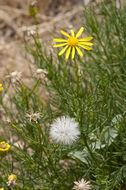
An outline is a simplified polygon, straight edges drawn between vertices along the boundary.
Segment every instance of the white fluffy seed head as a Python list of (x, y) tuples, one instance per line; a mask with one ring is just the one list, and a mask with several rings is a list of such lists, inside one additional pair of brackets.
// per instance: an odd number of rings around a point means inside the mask
[(78, 129), (78, 124), (75, 120), (74, 118), (66, 117), (62, 116), (64, 117), (60, 117), (55, 120), (51, 125), (50, 132), (50, 137), (57, 143), (63, 144), (66, 145), (70, 145), (74, 142), (75, 142), (78, 137), (80, 134), (79, 127)]

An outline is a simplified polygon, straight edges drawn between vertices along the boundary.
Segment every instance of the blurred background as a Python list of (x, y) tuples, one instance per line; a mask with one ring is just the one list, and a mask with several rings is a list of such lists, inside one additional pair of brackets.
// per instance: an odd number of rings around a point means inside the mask
[[(0, 0), (0, 68), (1, 66), (0, 73), (0, 83), (4, 80), (7, 73), (17, 70), (23, 72), (23, 76), (27, 82), (29, 75), (28, 69), (30, 62), (27, 60), (25, 55), (26, 53), (24, 46), (24, 37), (27, 38), (27, 32), (35, 29), (34, 23), (32, 18), (29, 14), (29, 7), (35, 4), (38, 8), (37, 21), (42, 43), (43, 43), (48, 50), (52, 47), (52, 40), (56, 33), (59, 33), (61, 29), (68, 31), (72, 28), (76, 31), (83, 25), (83, 5), (89, 6), (90, 5), (101, 2), (103, 0), (35, 0), (12, 0), (14, 1), (6, 0)], [(118, 5), (118, 0), (114, 0), (117, 1), (117, 7)], [(123, 2), (126, 0), (122, 0), (122, 4)], [(28, 39), (31, 40), (33, 39)]]
[[(24, 36), (26, 37), (28, 31), (35, 29), (34, 22), (32, 18), (29, 14), (29, 7), (36, 3), (38, 9), (37, 20), (39, 28), (39, 32), (41, 37), (42, 42), (51, 47), (50, 39), (52, 40), (56, 32), (59, 33), (60, 29), (65, 29), (69, 30), (69, 28), (78, 28), (81, 26), (83, 19), (82, 17), (83, 13), (83, 6), (84, 0), (36, 0), (38, 1), (30, 0), (12, 0), (14, 1), (6, 0), (0, 0), (0, 68), (1, 66), (0, 75), (0, 81), (2, 82), (7, 74), (16, 70), (23, 72), (23, 76), (27, 79), (29, 74), (28, 71), (28, 66), (30, 63), (26, 60), (25, 55), (24, 40)], [(92, 0), (85, 0), (85, 3), (87, 3)]]

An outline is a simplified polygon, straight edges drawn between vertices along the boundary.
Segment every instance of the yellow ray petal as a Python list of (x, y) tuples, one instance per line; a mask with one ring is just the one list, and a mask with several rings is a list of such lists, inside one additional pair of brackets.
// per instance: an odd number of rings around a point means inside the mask
[(0, 84), (0, 91), (4, 90), (3, 89), (2, 84)]
[(75, 34), (73, 30), (71, 30), (71, 33), (74, 38)]
[(70, 37), (70, 35), (62, 30), (61, 29), (61, 33), (66, 36), (69, 37)]
[(79, 46), (87, 50), (92, 50), (92, 48), (84, 45), (78, 44)]
[(72, 59), (74, 59), (75, 55), (75, 47), (73, 47), (72, 50)]
[(53, 39), (53, 41), (58, 42), (66, 42), (68, 40), (62, 39)]
[(64, 53), (68, 46), (69, 45), (66, 46), (60, 51), (58, 55), (60, 56), (61, 55)]
[(0, 91), (4, 90), (3, 89), (3, 87), (0, 87)]
[(84, 29), (82, 26), (77, 33), (76, 35), (76, 39), (77, 38), (81, 35)]
[(67, 45), (67, 43), (61, 43), (63, 44), (58, 44), (52, 46), (54, 47), (59, 47)]
[(71, 47), (69, 47), (66, 53), (66, 61), (69, 57), (70, 53), (71, 50)]
[(78, 39), (80, 42), (83, 41), (89, 41), (93, 39), (93, 37), (84, 37), (86, 38)]
[(79, 55), (82, 56), (83, 56), (83, 54), (81, 50), (77, 47), (76, 48), (76, 49)]
[(90, 42), (79, 42), (80, 45), (87, 45), (92, 46), (94, 44)]

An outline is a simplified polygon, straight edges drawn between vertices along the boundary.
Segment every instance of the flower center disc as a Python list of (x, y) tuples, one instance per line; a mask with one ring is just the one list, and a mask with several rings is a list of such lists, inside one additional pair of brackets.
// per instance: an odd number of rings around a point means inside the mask
[(1, 145), (0, 143), (0, 148), (4, 149), (8, 148), (7, 147), (6, 143), (2, 143)]
[(75, 37), (72, 36), (68, 38), (67, 42), (69, 46), (74, 47), (78, 45), (78, 39)]

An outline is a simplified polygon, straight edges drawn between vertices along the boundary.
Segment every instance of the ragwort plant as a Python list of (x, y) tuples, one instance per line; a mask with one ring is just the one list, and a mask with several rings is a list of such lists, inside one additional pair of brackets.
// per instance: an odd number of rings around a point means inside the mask
[[(115, 1), (104, 1), (97, 5), (97, 15), (94, 7), (89, 7), (84, 9), (84, 27), (86, 32), (94, 37), (93, 44), (94, 42), (93, 51), (84, 51), (84, 57), (80, 57), (80, 50), (78, 50), (79, 56), (75, 51), (72, 40), (72, 59), (68, 59), (71, 49), (69, 44), (66, 55), (67, 61), (65, 59), (64, 55), (51, 54), (47, 55), (40, 41), (37, 28), (36, 34), (32, 32), (32, 36), (34, 40), (34, 48), (30, 45), (26, 44), (26, 48), (33, 57), (37, 72), (32, 78), (33, 85), (31, 89), (20, 80), (17, 72), (13, 85), (15, 93), (9, 96), (9, 107), (3, 102), (4, 94), (1, 94), (0, 102), (3, 109), (4, 119), (0, 121), (5, 130), (10, 132), (6, 139), (0, 138), (1, 142), (6, 141), (11, 147), (8, 153), (2, 157), (0, 164), (0, 188), (9, 189), (22, 189), (27, 190), (32, 189), (39, 190), (68, 190), (73, 189), (80, 190), (86, 190), (90, 189), (97, 190), (121, 190), (126, 188), (126, 134), (125, 119), (126, 103), (125, 99), (126, 95), (126, 69), (125, 65), (126, 55), (126, 5), (120, 9), (116, 8)], [(40, 88), (46, 89), (47, 99), (45, 103), (40, 95)], [(77, 41), (74, 38), (74, 45), (78, 45)], [(8, 92), (9, 86), (3, 91)], [(19, 143), (15, 142), (16, 135)], [(11, 182), (9, 176), (15, 176), (15, 178), (11, 178)], [(73, 30), (71, 34), (75, 37)], [(11, 73), (10, 78), (14, 77)], [(9, 185), (13, 182), (15, 185)], [(31, 15), (35, 18), (35, 14)], [(63, 42), (68, 43), (68, 41)]]

